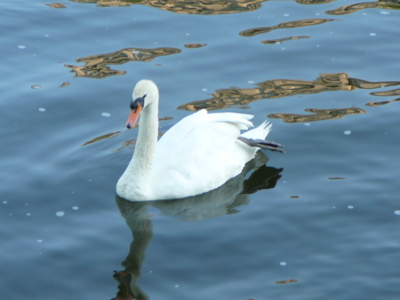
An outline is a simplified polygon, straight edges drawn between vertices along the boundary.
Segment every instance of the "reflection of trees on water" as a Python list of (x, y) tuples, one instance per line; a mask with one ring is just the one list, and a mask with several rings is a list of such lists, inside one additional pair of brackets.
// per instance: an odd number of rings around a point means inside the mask
[[(148, 211), (148, 207), (152, 206), (156, 208), (164, 215), (169, 216), (182, 221), (196, 221), (220, 217), (227, 215), (239, 213), (238, 207), (249, 203), (248, 196), (260, 190), (274, 188), (281, 177), (280, 173), (284, 170), (266, 166), (268, 159), (262, 152), (258, 152), (255, 158), (246, 164), (241, 174), (233, 178), (217, 189), (197, 196), (182, 199), (170, 200), (135, 202), (128, 201), (116, 196), (116, 202), (121, 214), (132, 233), (133, 240), (130, 245), (129, 252), (122, 264), (124, 271), (114, 271), (114, 277), (119, 283), (117, 296), (112, 300), (143, 299), (150, 299), (138, 285), (137, 281), (141, 275), (141, 268), (145, 258), (145, 253), (153, 236), (153, 226)], [(245, 176), (254, 169), (254, 171), (249, 177)]]
[[(109, 133), (96, 137), (88, 141), (81, 145), (82, 147), (85, 146), (101, 141), (108, 139), (113, 138), (121, 134), (123, 132), (119, 131), (116, 131), (118, 132)], [(136, 139), (132, 139), (134, 140), (129, 140), (124, 142), (122, 147), (119, 148), (112, 151), (115, 152), (121, 150), (132, 145), (136, 143)], [(159, 121), (163, 121), (173, 119), (172, 117), (162, 117), (164, 118), (159, 118)], [(127, 130), (125, 131), (128, 131), (139, 126), (140, 123), (136, 123), (134, 126)], [(164, 133), (160, 132), (159, 131), (158, 136), (162, 136), (163, 134)]]
[[(263, 99), (275, 99), (297, 95), (310, 94), (315, 94), (330, 91), (352, 91), (356, 89), (373, 89), (400, 85), (400, 81), (376, 82), (371, 82), (361, 79), (351, 78), (345, 73), (334, 73), (332, 74), (323, 74), (314, 81), (310, 81), (283, 79), (268, 80), (257, 84), (257, 87), (248, 89), (233, 88), (216, 90), (211, 99), (196, 101), (181, 105), (177, 108), (184, 110), (195, 111), (202, 109), (213, 110), (227, 108), (233, 106), (244, 106), (249, 103)], [(356, 112), (352, 109), (344, 108), (339, 109), (331, 109), (324, 112), (316, 109), (309, 110), (317, 115), (308, 116), (300, 115), (292, 115), (292, 120), (306, 119), (312, 117), (316, 120), (339, 118), (339, 111), (341, 116), (348, 114), (357, 114), (366, 112), (358, 108)], [(385, 92), (372, 93), (372, 95), (380, 96), (399, 95), (400, 89)], [(273, 114), (273, 116), (283, 116), (283, 114)], [(284, 120), (289, 120), (287, 116)]]
[(49, 4), (45, 4), (51, 8), (62, 9), (66, 8), (64, 4), (65, 3), (53, 3)]
[(279, 44), (286, 41), (293, 40), (301, 39), (310, 38), (310, 36), (294, 36), (290, 37), (278, 39), (270, 40), (265, 40), (261, 41), (261, 43), (268, 44)]
[(398, 1), (394, 0), (392, 1), (388, 1), (366, 2), (347, 5), (340, 7), (336, 9), (326, 11), (327, 14), (334, 15), (341, 15), (350, 14), (359, 11), (359, 10), (372, 8), (385, 9), (399, 10), (400, 8), (400, 4)]
[(325, 4), (330, 3), (335, 1), (337, 0), (296, 0), (296, 3), (306, 5), (310, 5)]
[(204, 0), (200, 1), (196, 0), (69, 0), (73, 2), (97, 4), (98, 7), (102, 7), (119, 6), (123, 7), (129, 6), (132, 4), (141, 4), (176, 13), (185, 14), (215, 15), (236, 13), (256, 10), (261, 7), (261, 3), (267, 0), (232, 0), (228, 1), (222, 0)]
[(400, 94), (400, 89), (396, 89), (394, 90), (378, 92), (374, 92), (370, 94), (372, 95), (375, 96), (399, 96)]
[(347, 115), (351, 115), (360, 114), (366, 113), (366, 111), (359, 108), (341, 108), (339, 109), (305, 109), (305, 111), (314, 114), (303, 115), (299, 114), (277, 113), (268, 115), (269, 118), (282, 119), (284, 122), (291, 123), (309, 122), (316, 121), (329, 120), (338, 119), (343, 117)]
[(393, 102), (400, 101), (400, 98), (399, 98), (392, 100), (388, 101), (374, 102), (370, 102), (365, 105), (369, 106), (379, 106), (388, 104)]
[(125, 48), (111, 53), (94, 55), (76, 59), (77, 62), (85, 62), (84, 66), (65, 65), (65, 67), (71, 68), (72, 72), (75, 72), (77, 77), (103, 78), (109, 76), (121, 75), (125, 74), (125, 71), (112, 70), (108, 65), (119, 65), (134, 61), (149, 62), (157, 57), (180, 53), (181, 49), (164, 47), (162, 48), (149, 49), (147, 48)]
[(335, 21), (335, 19), (303, 19), (305, 20), (294, 21), (284, 22), (274, 26), (268, 27), (261, 27), (245, 30), (239, 33), (241, 36), (248, 37), (254, 36), (260, 34), (267, 33), (273, 30), (279, 29), (283, 29), (296, 28), (310, 26), (323, 24), (327, 22)]
[(207, 46), (207, 44), (201, 43), (187, 43), (189, 44), (185, 44), (184, 47), (187, 48), (191, 49), (200, 48)]

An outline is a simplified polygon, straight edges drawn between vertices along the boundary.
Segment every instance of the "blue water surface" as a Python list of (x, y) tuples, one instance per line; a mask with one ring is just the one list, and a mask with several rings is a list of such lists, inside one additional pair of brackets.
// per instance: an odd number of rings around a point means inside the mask
[[(383, 1), (360, 4), (355, 12), (331, 13), (341, 7), (358, 3), (354, 1), (299, 2), (291, 1), (230, 1), (236, 5), (229, 11), (224, 1), (123, 1), (130, 6), (110, 7), (111, 1), (64, 1), (64, 8), (53, 8), (50, 1), (5, 0), (0, 3), (1, 109), (0, 227), (2, 278), (0, 286), (4, 299), (239, 299), (341, 299), (398, 299), (400, 271), (397, 264), (400, 259), (400, 187), (398, 183), (400, 134), (400, 73), (399, 52), (400, 5)], [(126, 131), (124, 125), (134, 84), (143, 77), (156, 81), (160, 91), (160, 132), (166, 131), (191, 111), (177, 108), (197, 100), (207, 107), (212, 99), (218, 99), (227, 105), (213, 108), (217, 111), (245, 112), (254, 115), (254, 123), (259, 124), (268, 118), (274, 125), (268, 138), (285, 145), (286, 154), (268, 152), (267, 173), (261, 187), (228, 202), (186, 201), (146, 203), (130, 203), (115, 196), (115, 185), (133, 154), (134, 144), (126, 143), (137, 137), (137, 129)], [(274, 27), (271, 31), (247, 37), (239, 34), (247, 29)], [(335, 19), (315, 25), (286, 24), (309, 19)], [(128, 54), (157, 53), (161, 54), (142, 59), (126, 58)], [(261, 41), (301, 37), (268, 44)], [(110, 139), (103, 135), (121, 132)], [(321, 118), (306, 118), (314, 114)]]

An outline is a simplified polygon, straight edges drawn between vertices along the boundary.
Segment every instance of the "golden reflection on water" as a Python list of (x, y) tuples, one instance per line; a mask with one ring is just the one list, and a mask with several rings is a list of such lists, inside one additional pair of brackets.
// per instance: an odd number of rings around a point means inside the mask
[(400, 101), (400, 98), (399, 98), (392, 100), (388, 101), (374, 102), (372, 102), (366, 103), (366, 106), (379, 106), (388, 104), (393, 102)]
[(336, 1), (337, 0), (296, 0), (296, 3), (306, 5), (312, 5), (321, 4), (325, 4)]
[(98, 7), (130, 7), (130, 3), (121, 1), (122, 0), (112, 0), (106, 1), (102, 0), (104, 1), (98, 1), (97, 4)]
[(136, 61), (149, 62), (157, 57), (180, 53), (181, 49), (164, 47), (162, 48), (157, 48), (153, 49), (145, 48), (125, 48), (111, 53), (94, 55), (76, 59), (77, 62), (84, 62), (85, 66), (65, 65), (64, 66), (72, 69), (70, 70), (76, 73), (76, 77), (103, 78), (110, 76), (121, 75), (125, 74), (126, 72), (111, 69), (108, 65), (120, 65), (129, 62)]
[(296, 279), (291, 279), (287, 280), (277, 281), (274, 283), (279, 284), (286, 284), (298, 282), (298, 280)]
[(65, 3), (53, 3), (49, 4), (45, 4), (51, 8), (66, 8), (64, 4)]
[(139, 4), (154, 7), (159, 9), (182, 14), (189, 14), (212, 15), (237, 13), (256, 10), (261, 7), (261, 3), (267, 0), (232, 0), (228, 1), (220, 0), (176, 0), (118, 0), (69, 0), (72, 2), (97, 4), (98, 7), (104, 7), (117, 6), (126, 7), (132, 4)]
[(325, 109), (305, 109), (305, 111), (314, 114), (307, 114), (303, 115), (299, 114), (277, 113), (268, 115), (269, 118), (280, 119), (287, 123), (293, 123), (310, 122), (317, 121), (338, 119), (343, 117), (347, 115), (353, 115), (366, 113), (366, 111), (362, 109), (352, 107), (354, 108)]
[[(117, 132), (108, 133), (94, 138), (88, 141), (81, 145), (81, 147), (85, 146), (104, 140), (116, 137), (122, 133), (121, 131), (115, 131)], [(112, 151), (115, 152), (121, 150), (127, 147), (136, 143), (136, 139), (132, 139), (134, 140), (129, 140), (124, 142), (122, 147), (118, 148)], [(163, 117), (158, 119), (160, 120), (158, 121), (162, 121), (174, 119), (171, 117)], [(139, 123), (134, 124), (131, 128), (126, 131), (128, 131), (131, 129), (139, 127)], [(161, 136), (165, 133), (160, 132), (159, 131), (158, 136)]]
[(195, 111), (205, 108), (205, 109), (212, 110), (226, 108), (237, 105), (241, 106), (262, 99), (272, 99), (291, 96), (298, 94), (312, 94), (330, 90), (348, 90), (353, 88), (347, 85), (347, 75), (344, 73), (337, 73), (333, 74), (322, 74), (316, 81), (308, 81), (284, 79), (269, 80), (257, 84), (258, 87), (246, 89), (235, 88), (227, 89), (219, 89), (213, 94), (213, 98), (204, 100), (196, 101), (181, 105), (179, 109)]
[(261, 27), (245, 30), (239, 33), (241, 36), (248, 37), (254, 36), (260, 34), (267, 33), (273, 30), (280, 29), (296, 28), (301, 27), (316, 25), (322, 24), (328, 22), (335, 21), (335, 19), (304, 19), (306, 20), (292, 21), (286, 22), (270, 27)]
[(61, 87), (65, 87), (70, 85), (70, 82), (64, 82), (59, 86)]
[(294, 37), (289, 37), (285, 38), (270, 40), (265, 40), (261, 41), (261, 43), (268, 44), (279, 44), (286, 41), (293, 40), (301, 39), (310, 38), (310, 36), (292, 36)]
[(358, 11), (364, 9), (374, 8), (385, 9), (400, 9), (400, 3), (396, 1), (379, 1), (375, 2), (366, 2), (347, 5), (338, 8), (333, 10), (329, 10), (325, 12), (328, 14), (333, 15), (341, 15), (350, 14)]
[[(302, 94), (313, 94), (330, 91), (351, 91), (357, 88), (364, 89), (372, 89), (400, 85), (400, 81), (376, 82), (370, 82), (365, 80), (353, 78), (349, 78), (346, 73), (331, 73), (327, 74), (321, 74), (315, 81), (310, 81), (283, 79), (268, 80), (257, 84), (256, 88), (242, 89), (238, 88), (222, 89), (217, 90), (210, 99), (195, 101), (179, 106), (178, 109), (193, 111), (202, 109), (213, 110), (227, 108), (233, 106), (244, 106), (252, 102), (263, 99), (274, 99)], [(383, 95), (386, 93), (397, 94), (400, 90), (394, 90), (389, 92), (373, 93), (375, 95)]]
[(187, 43), (189, 44), (185, 44), (184, 46), (185, 48), (196, 49), (194, 48), (199, 48), (207, 46), (207, 44), (201, 43)]
[(98, 137), (96, 137), (88, 141), (81, 145), (84, 146), (95, 143), (96, 142), (107, 139), (114, 137), (120, 134), (122, 132), (120, 131), (116, 131), (118, 132), (109, 133), (102, 135)]
[(397, 89), (393, 90), (380, 92), (376, 92), (370, 93), (371, 95), (376, 96), (396, 96), (400, 95), (400, 89)]

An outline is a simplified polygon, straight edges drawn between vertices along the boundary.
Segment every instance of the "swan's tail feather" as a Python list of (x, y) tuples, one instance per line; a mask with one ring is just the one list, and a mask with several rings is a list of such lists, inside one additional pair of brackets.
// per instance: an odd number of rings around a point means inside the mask
[(257, 139), (249, 139), (245, 137), (241, 136), (237, 138), (246, 144), (251, 147), (256, 147), (267, 150), (276, 151), (281, 153), (285, 153), (284, 146), (278, 143), (272, 141)]
[(272, 126), (268, 121), (264, 121), (262, 124), (255, 128), (251, 130), (245, 132), (241, 134), (241, 137), (244, 137), (250, 139), (265, 139), (271, 130)]

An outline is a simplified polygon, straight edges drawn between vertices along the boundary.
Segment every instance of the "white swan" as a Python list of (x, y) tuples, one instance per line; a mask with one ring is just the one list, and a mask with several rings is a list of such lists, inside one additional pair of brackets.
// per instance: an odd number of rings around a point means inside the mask
[(116, 191), (119, 196), (129, 201), (142, 201), (172, 199), (177, 199), (201, 194), (217, 188), (230, 179), (241, 173), (244, 165), (254, 157), (257, 150), (263, 148), (275, 151), (284, 152), (281, 145), (264, 140), (272, 127), (266, 121), (258, 127), (241, 134), (240, 130), (254, 126), (249, 120), (253, 115), (234, 113), (218, 113), (208, 114), (206, 110), (201, 110), (184, 118), (164, 134), (158, 142), (158, 107), (159, 95), (157, 86), (151, 80), (141, 80), (136, 85), (133, 92), (133, 98), (130, 104), (131, 113), (127, 121), (127, 127), (130, 128), (135, 124), (141, 112), (139, 131), (134, 154), (127, 168), (117, 183)]

